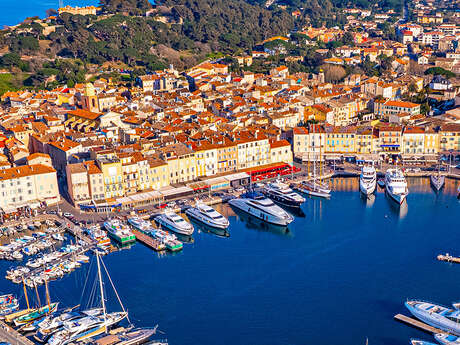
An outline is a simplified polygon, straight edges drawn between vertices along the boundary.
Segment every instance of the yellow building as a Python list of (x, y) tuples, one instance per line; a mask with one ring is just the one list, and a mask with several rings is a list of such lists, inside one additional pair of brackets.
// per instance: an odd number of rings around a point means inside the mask
[(237, 150), (237, 145), (228, 138), (223, 138), (221, 142), (216, 144), (217, 148), (217, 167), (218, 173), (224, 173), (230, 171), (235, 171), (237, 168), (237, 161), (238, 157)]
[(451, 150), (456, 151), (460, 151), (460, 124), (447, 124), (443, 126), (439, 132), (439, 150), (442, 152)]
[(439, 135), (434, 130), (430, 129), (426, 129), (425, 131), (424, 148), (424, 153), (427, 154), (437, 154), (439, 151)]
[(110, 159), (101, 159), (97, 161), (99, 167), (102, 172), (104, 181), (104, 190), (106, 199), (119, 197), (124, 195), (123, 171), (122, 166), (120, 159), (116, 158)]
[(281, 140), (277, 141), (273, 140), (270, 140), (270, 163), (278, 163), (282, 162), (290, 164), (294, 163), (293, 162), (293, 156), (291, 146), (289, 142), (285, 140)]
[(82, 108), (91, 112), (99, 112), (99, 104), (97, 95), (94, 87), (92, 83), (87, 83), (85, 86), (84, 92), (82, 98)]
[(326, 153), (342, 153), (347, 154), (352, 153), (356, 153), (356, 136), (354, 127), (333, 127), (330, 131), (326, 133)]
[(375, 153), (375, 151), (373, 145), (373, 129), (370, 127), (365, 127), (361, 128), (358, 128), (356, 132), (356, 138), (355, 142), (356, 146), (356, 153), (361, 154), (370, 154)]
[(98, 9), (94, 6), (78, 7), (79, 6), (74, 7), (68, 6), (64, 6), (66, 7), (59, 8), (58, 11), (59, 15), (61, 15), (64, 13), (68, 13), (74, 15), (96, 15)]
[(173, 184), (177, 183), (190, 181), (194, 180), (197, 176), (196, 171), (196, 167), (195, 154), (193, 150), (181, 143), (177, 143), (159, 149), (160, 153), (160, 158), (166, 161), (168, 166), (170, 183)]
[(160, 159), (153, 158), (149, 158), (148, 162), (149, 166), (149, 175), (148, 175), (150, 182), (150, 187), (153, 189), (158, 190), (166, 186), (170, 185), (170, 181), (169, 177), (170, 177), (168, 168), (168, 164), (164, 161)]

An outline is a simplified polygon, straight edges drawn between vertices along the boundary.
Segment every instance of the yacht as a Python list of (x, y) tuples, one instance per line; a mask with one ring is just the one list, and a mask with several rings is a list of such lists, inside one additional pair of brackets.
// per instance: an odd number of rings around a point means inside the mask
[(108, 233), (110, 237), (111, 237), (122, 245), (130, 243), (135, 242), (136, 238), (134, 234), (130, 230), (130, 229), (117, 218), (113, 218), (105, 221), (104, 226)]
[(227, 229), (229, 226), (229, 221), (222, 215), (213, 208), (207, 205), (202, 202), (197, 202), (195, 206), (188, 208), (185, 212), (188, 217), (192, 218), (201, 222), (206, 225), (217, 228), (223, 229)]
[(459, 345), (460, 343), (460, 337), (449, 334), (441, 333), (439, 333), (434, 335), (435, 339), (441, 344), (446, 345)]
[(293, 216), (278, 206), (274, 204), (272, 200), (264, 196), (263, 194), (251, 191), (243, 194), (238, 198), (233, 199), (228, 202), (231, 205), (253, 216), (263, 220), (266, 222), (277, 225), (286, 226), (294, 220)]
[(116, 324), (128, 316), (126, 312), (114, 312), (97, 317), (95, 316), (90, 316), (75, 320), (65, 322), (63, 326), (59, 331), (52, 335), (46, 344), (53, 345), (64, 345), (70, 343), (76, 343), (88, 339), (106, 332), (109, 327)]
[(460, 310), (439, 305), (433, 303), (415, 300), (410, 300), (405, 303), (405, 305), (410, 312), (417, 318), (431, 326), (453, 334), (459, 336), (460, 336)]
[(363, 194), (368, 195), (374, 193), (374, 192), (376, 188), (377, 176), (375, 167), (371, 166), (363, 166), (361, 171), (359, 183), (360, 183), (360, 190)]
[(387, 169), (385, 176), (385, 183), (386, 191), (391, 198), (398, 203), (402, 204), (406, 198), (409, 192), (408, 193), (407, 183), (405, 178), (401, 170), (397, 168), (393, 169)]
[(150, 233), (153, 229), (151, 223), (137, 216), (132, 216), (127, 219), (129, 225), (130, 225), (137, 230), (138, 230), (145, 233)]
[(155, 219), (159, 224), (165, 228), (180, 234), (187, 235), (192, 235), (194, 231), (193, 225), (186, 221), (180, 216), (170, 209), (166, 209), (164, 213), (155, 217)]
[(436, 174), (434, 174), (430, 176), (430, 181), (431, 185), (435, 188), (436, 191), (438, 191), (444, 186), (445, 182), (445, 176), (438, 173)]
[(173, 234), (171, 234), (161, 229), (154, 229), (150, 232), (150, 236), (151, 236), (156, 239), (165, 244), (166, 248), (167, 249), (174, 252), (175, 251), (179, 251), (183, 249), (183, 243), (177, 239), (177, 237)]
[(284, 206), (291, 207), (300, 207), (301, 204), (305, 202), (305, 198), (304, 198), (297, 193), (292, 190), (288, 185), (284, 183), (279, 180), (275, 180), (277, 181), (270, 183), (264, 187), (263, 191), (262, 189), (263, 194), (272, 200)]

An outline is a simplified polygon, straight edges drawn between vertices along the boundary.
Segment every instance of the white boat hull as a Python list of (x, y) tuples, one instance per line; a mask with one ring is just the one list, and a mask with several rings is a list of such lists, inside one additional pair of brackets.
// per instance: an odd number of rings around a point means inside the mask
[(391, 199), (400, 205), (406, 200), (407, 194), (405, 193), (399, 194), (393, 193), (387, 188), (386, 187), (386, 191), (388, 195), (389, 195)]
[(261, 209), (257, 209), (246, 203), (245, 199), (233, 199), (228, 202), (231, 206), (233, 206), (246, 213), (264, 221), (271, 224), (283, 226), (287, 226), (289, 224), (293, 221), (293, 217), (288, 213), (284, 211), (286, 217), (275, 216), (275, 215), (265, 212)]
[(376, 179), (371, 180), (373, 181), (367, 182), (363, 181), (360, 177), (360, 191), (365, 195), (369, 195), (375, 192), (376, 186)]
[(444, 186), (445, 182), (445, 176), (441, 175), (431, 175), (430, 180), (432, 186), (438, 191)]
[(303, 188), (300, 186), (295, 188), (302, 193), (308, 195), (318, 197), (326, 198), (330, 198), (330, 194), (320, 190), (312, 190), (308, 188)]

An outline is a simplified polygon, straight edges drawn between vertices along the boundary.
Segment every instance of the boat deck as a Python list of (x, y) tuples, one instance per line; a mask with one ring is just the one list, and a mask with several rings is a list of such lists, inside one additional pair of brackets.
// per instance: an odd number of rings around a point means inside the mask
[(132, 233), (136, 236), (136, 239), (140, 242), (156, 251), (160, 251), (165, 249), (164, 245), (161, 245), (161, 242), (137, 230), (132, 229)]
[(447, 253), (443, 255), (441, 254), (437, 256), (437, 260), (442, 261), (454, 263), (460, 263), (460, 257), (456, 257), (448, 254)]

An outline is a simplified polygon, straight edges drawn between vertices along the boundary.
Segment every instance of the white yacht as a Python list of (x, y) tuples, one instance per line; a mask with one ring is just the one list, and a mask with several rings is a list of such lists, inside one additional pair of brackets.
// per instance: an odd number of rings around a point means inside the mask
[(146, 232), (150, 232), (154, 229), (153, 228), (150, 222), (143, 219), (136, 215), (128, 217), (127, 221), (129, 225), (130, 225), (135, 229), (145, 233)]
[(168, 209), (166, 209), (164, 213), (155, 217), (155, 219), (159, 224), (165, 228), (180, 234), (187, 235), (192, 235), (194, 231), (193, 225), (186, 221), (180, 216), (173, 211)]
[(284, 206), (291, 207), (300, 207), (301, 204), (305, 202), (305, 198), (304, 198), (297, 193), (292, 190), (288, 185), (284, 183), (279, 180), (275, 180), (277, 181), (268, 184), (262, 191), (264, 194), (272, 200)]
[(377, 180), (377, 176), (375, 167), (368, 165), (370, 166), (363, 166), (362, 169), (360, 176), (359, 184), (360, 186), (360, 191), (365, 195), (373, 194), (376, 188)]
[(229, 226), (229, 221), (222, 215), (213, 208), (201, 202), (197, 202), (195, 206), (188, 208), (185, 212), (188, 216), (201, 222), (206, 225), (217, 228), (223, 229), (227, 229)]
[(110, 313), (103, 316), (90, 316), (75, 320), (65, 322), (61, 330), (52, 335), (48, 342), (49, 345), (64, 345), (71, 342), (76, 343), (86, 339), (88, 339), (101, 334), (107, 332), (108, 328), (127, 317), (127, 312), (113, 312), (115, 313)]
[(242, 194), (240, 198), (236, 198), (229, 201), (229, 204), (251, 215), (269, 223), (277, 225), (286, 226), (294, 220), (293, 216), (278, 206), (274, 204), (272, 200), (263, 196), (262, 194), (255, 192), (247, 192), (249, 193)]
[(405, 178), (401, 170), (397, 168), (393, 169), (387, 169), (385, 176), (385, 185), (386, 191), (391, 198), (399, 204), (402, 204), (406, 198), (409, 192), (408, 193), (407, 183)]
[(446, 345), (459, 345), (460, 343), (460, 337), (449, 334), (443, 333), (438, 333), (434, 335), (435, 339), (441, 344)]
[(438, 173), (439, 174), (434, 174), (430, 176), (430, 180), (431, 184), (435, 189), (437, 191), (441, 190), (445, 183), (445, 176)]

